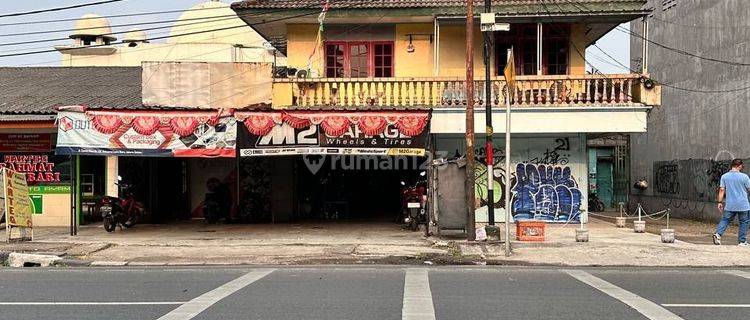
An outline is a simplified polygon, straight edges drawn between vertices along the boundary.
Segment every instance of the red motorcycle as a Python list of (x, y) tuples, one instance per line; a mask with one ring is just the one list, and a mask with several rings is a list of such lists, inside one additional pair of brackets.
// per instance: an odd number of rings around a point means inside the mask
[(428, 225), (428, 220), (426, 211), (427, 197), (427, 181), (423, 178), (427, 175), (423, 170), (415, 183), (408, 184), (404, 181), (401, 181), (402, 188), (401, 193), (401, 197), (404, 220), (410, 230), (417, 231), (420, 224)]
[(118, 184), (125, 198), (120, 198), (108, 196), (102, 198), (99, 210), (103, 218), (104, 229), (108, 232), (113, 232), (119, 224), (121, 231), (123, 227), (128, 228), (132, 227), (136, 224), (143, 213), (144, 209), (144, 205), (136, 199), (131, 185), (123, 184)]

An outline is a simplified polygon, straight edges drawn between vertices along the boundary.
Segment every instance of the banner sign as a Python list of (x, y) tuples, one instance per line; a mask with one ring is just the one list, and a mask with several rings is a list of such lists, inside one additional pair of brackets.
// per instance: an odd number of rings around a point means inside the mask
[(32, 206), (25, 174), (11, 170), (7, 168), (2, 168), (3, 178), (4, 210), (6, 217), (7, 234), (10, 238), (10, 228), (15, 227), (32, 228)]
[(45, 154), (4, 154), (0, 156), (0, 167), (6, 167), (10, 169), (27, 175), (27, 181), (29, 185), (36, 185), (40, 184), (51, 185), (67, 183), (69, 178), (69, 168), (60, 168), (61, 165), (69, 161), (68, 157)]
[(429, 112), (320, 112), (316, 113), (302, 112), (280, 112), (278, 113), (262, 113), (236, 114), (237, 118), (242, 121), (246, 130), (241, 130), (240, 141), (240, 157), (289, 155), (336, 155), (425, 156), (429, 119)]
[(129, 156), (190, 157), (235, 157), (237, 131), (237, 121), (233, 116), (210, 111), (183, 112), (173, 111), (156, 112), (152, 111), (105, 111), (101, 110), (80, 112), (60, 110), (58, 114), (58, 136), (56, 152), (59, 155), (106, 155)]
[(37, 152), (50, 152), (52, 149), (51, 134), (47, 133), (27, 133), (9, 134), (0, 134), (0, 153), (6, 153)]

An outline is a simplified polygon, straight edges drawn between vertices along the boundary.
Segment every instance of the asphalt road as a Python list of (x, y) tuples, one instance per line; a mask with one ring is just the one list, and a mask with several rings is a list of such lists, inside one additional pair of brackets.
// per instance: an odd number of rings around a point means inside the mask
[(592, 268), (588, 269), (570, 269), (515, 267), (424, 267), (389, 266), (357, 267), (317, 266), (313, 267), (274, 267), (252, 268), (219, 267), (77, 268), (42, 269), (0, 269), (0, 319), (577, 319), (653, 319), (658, 320), (681, 319), (746, 319), (750, 309), (750, 270)]

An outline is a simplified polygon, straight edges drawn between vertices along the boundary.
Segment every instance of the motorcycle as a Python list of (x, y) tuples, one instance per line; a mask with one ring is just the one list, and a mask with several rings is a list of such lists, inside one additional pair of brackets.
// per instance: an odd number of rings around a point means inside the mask
[(408, 184), (404, 181), (401, 181), (402, 188), (401, 192), (401, 196), (404, 221), (410, 230), (417, 231), (420, 224), (428, 225), (428, 220), (426, 211), (427, 197), (427, 182), (423, 177), (427, 176), (425, 171), (424, 171), (420, 173), (420, 178), (414, 184)]
[[(117, 184), (120, 188), (120, 193), (125, 196), (122, 198), (106, 196), (101, 199), (101, 203), (99, 209), (103, 219), (104, 229), (108, 232), (114, 232), (118, 225), (122, 231), (122, 227), (130, 228), (136, 225), (144, 210), (144, 205), (136, 199), (131, 185), (125, 184), (118, 182)], [(121, 181), (120, 176), (117, 181)]]
[(600, 200), (596, 194), (592, 193), (590, 193), (588, 199), (588, 210), (591, 212), (600, 212), (604, 211), (605, 207), (604, 203)]
[(230, 219), (229, 214), (230, 206), (232, 199), (229, 191), (226, 185), (222, 184), (217, 178), (212, 178), (207, 181), (207, 192), (204, 197), (203, 210), (204, 219), (210, 224), (216, 224), (221, 218), (225, 218), (228, 223)]

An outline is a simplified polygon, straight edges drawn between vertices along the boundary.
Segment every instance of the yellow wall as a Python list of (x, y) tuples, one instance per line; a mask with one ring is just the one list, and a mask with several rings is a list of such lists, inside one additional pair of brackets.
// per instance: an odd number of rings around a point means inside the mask
[(312, 70), (319, 75), (323, 75), (324, 58), (322, 46), (315, 48), (318, 29), (318, 25), (304, 24), (292, 24), (287, 26), (287, 66), (299, 69), (306, 69), (310, 55), (315, 51), (316, 53), (311, 60)]
[[(439, 34), (439, 47), (440, 54), (438, 63), (439, 65), (439, 76), (462, 77), (466, 77), (466, 30), (464, 25), (456, 25), (454, 26), (441, 26)], [(482, 45), (483, 45), (481, 33), (477, 27), (474, 34), (474, 72), (475, 76), (480, 76), (484, 74), (484, 70), (482, 56)]]
[(431, 43), (429, 36), (422, 35), (412, 36), (412, 43), (415, 49), (413, 53), (406, 52), (409, 44), (409, 38), (406, 34), (431, 34), (434, 32), (432, 24), (400, 24), (395, 27), (394, 57), (395, 67), (394, 73), (396, 77), (423, 77), (434, 76), (434, 66), (433, 62), (434, 50), (434, 43)]
[[(581, 55), (582, 53), (585, 57), (586, 43), (585, 35), (586, 27), (584, 24), (575, 24), (571, 26), (571, 36), (569, 48), (569, 52), (570, 56), (569, 61), (569, 74), (574, 75), (581, 75), (585, 74), (586, 65), (584, 59)], [(580, 53), (576, 50), (580, 50)]]
[(43, 203), (42, 214), (33, 214), (33, 222), (35, 226), (66, 226), (70, 224), (71, 203), (70, 201), (71, 197), (70, 194), (43, 194)]
[[(432, 24), (428, 23), (417, 24), (413, 23), (395, 25), (395, 77), (425, 77), (434, 76), (435, 57), (434, 46), (426, 36), (414, 36), (412, 42), (415, 47), (415, 52), (408, 53), (406, 49), (409, 43), (407, 34), (430, 34), (434, 32)], [(439, 76), (456, 77), (465, 77), (466, 67), (465, 51), (466, 47), (465, 27), (461, 25), (441, 25), (439, 35)], [(288, 66), (303, 69), (307, 68), (308, 58), (315, 48), (318, 26), (310, 24), (292, 24), (287, 26), (288, 48)], [(585, 54), (585, 24), (573, 24), (571, 28), (570, 63), (570, 74), (579, 75), (585, 74), (585, 63), (575, 47)], [(484, 75), (484, 70), (482, 58), (482, 48), (483, 42), (481, 33), (477, 27), (474, 37), (474, 71), (476, 76)], [(312, 59), (312, 70), (319, 75), (323, 75), (324, 57), (322, 48), (318, 48)], [(495, 69), (493, 61), (491, 68)]]

